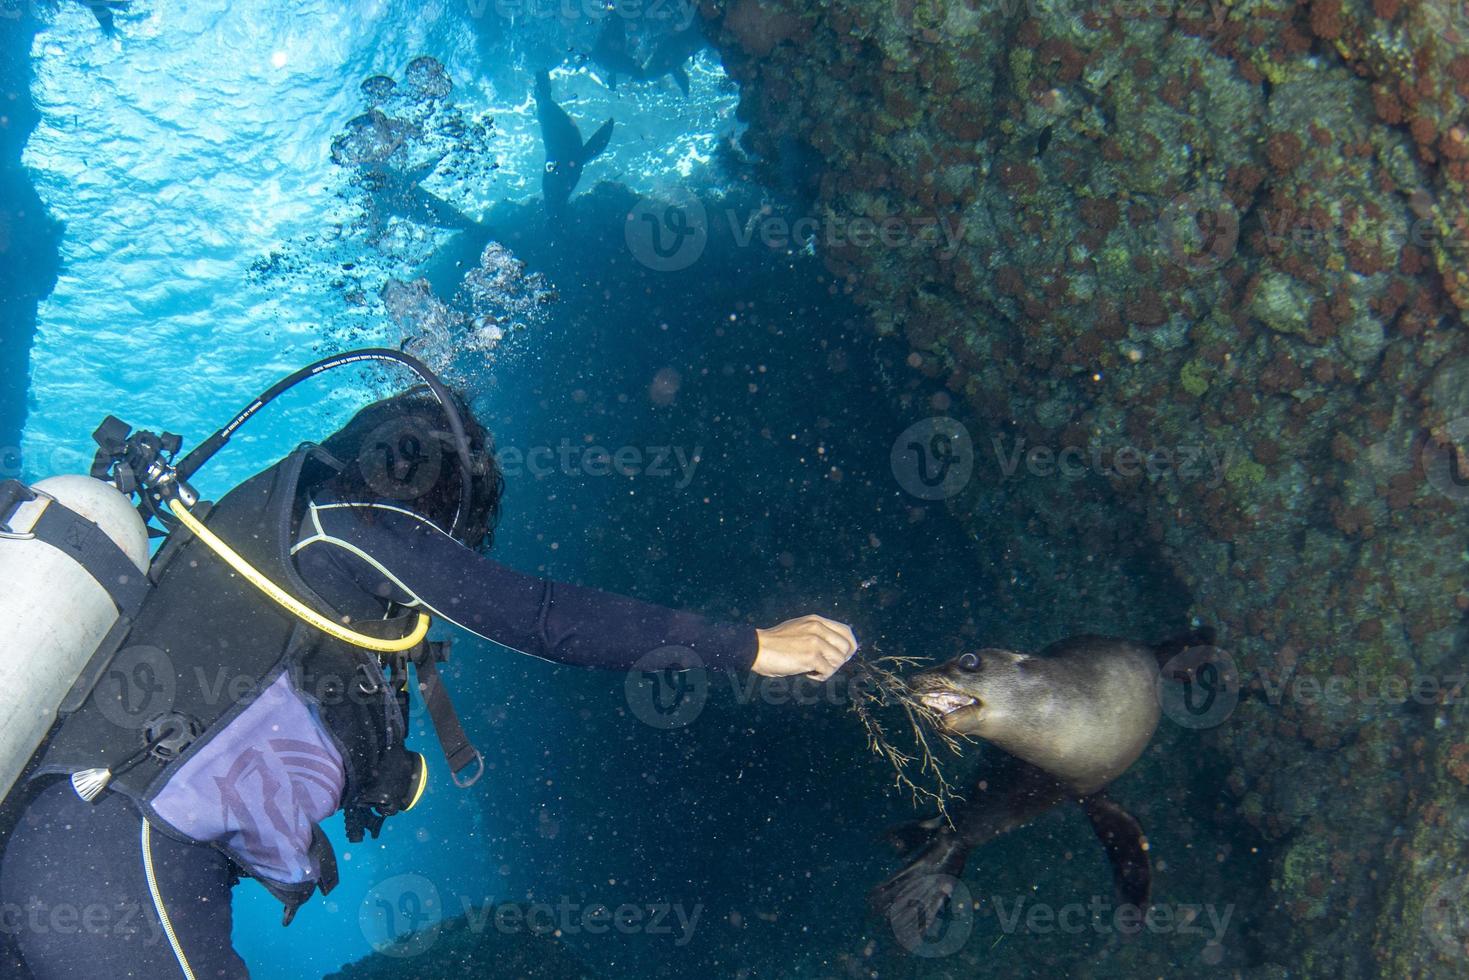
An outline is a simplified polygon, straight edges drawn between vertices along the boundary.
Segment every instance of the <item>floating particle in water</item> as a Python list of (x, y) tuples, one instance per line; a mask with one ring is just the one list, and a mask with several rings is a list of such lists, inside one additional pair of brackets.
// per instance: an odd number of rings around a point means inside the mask
[(345, 132), (334, 138), (331, 147), (331, 159), (340, 166), (355, 166), (384, 161), (402, 146), (410, 128), (400, 121), (389, 118), (380, 111), (374, 109), (353, 119), (347, 124)]
[(651, 402), (657, 405), (664, 406), (672, 404), (675, 400), (682, 384), (682, 376), (675, 368), (667, 367), (657, 372), (649, 387), (649, 397)]
[(419, 56), (409, 64), (406, 73), (406, 81), (415, 96), (426, 99), (441, 99), (447, 97), (454, 87), (447, 71), (441, 62), (431, 56)]
[(375, 75), (364, 80), (361, 84), (361, 91), (369, 106), (376, 107), (390, 99), (395, 93), (398, 84), (391, 77), (384, 75)]

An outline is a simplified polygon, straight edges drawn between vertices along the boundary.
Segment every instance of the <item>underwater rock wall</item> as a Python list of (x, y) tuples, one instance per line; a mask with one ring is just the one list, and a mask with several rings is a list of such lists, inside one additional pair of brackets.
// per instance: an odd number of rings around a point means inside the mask
[(20, 159), (25, 144), (38, 119), (30, 91), (30, 50), (37, 27), (30, 4), (7, 4), (0, 8), (0, 478), (19, 476), (19, 441), (26, 414), (29, 356), (35, 330), (36, 306), (54, 287), (58, 270), (59, 228), (48, 218)]
[[(1469, 197), (1469, 13), (1459, 0), (1243, 0), (1232, 5), (1154, 0), (1108, 4), (735, 0), (701, 9), (728, 71), (741, 85), (747, 144), (778, 174), (805, 173), (827, 267), (846, 278), (881, 330), (906, 336), (914, 370), (945, 380), (990, 477), (949, 500), (979, 534), (995, 533), (994, 487), (1004, 475), (1010, 534), (1053, 539), (1098, 521), (1081, 506), (1082, 488), (1104, 488), (1119, 540), (1139, 536), (1162, 553), (1239, 666), (1244, 694), (1231, 716), (1199, 737), (1229, 762), (1228, 799), (1273, 848), (1264, 933), (1250, 955), (1263, 974), (1280, 967), (1316, 976), (1440, 974), (1464, 965), (1462, 939), (1419, 928), (1428, 907), (1466, 871), (1469, 727), (1455, 701), (1469, 596), (1463, 520), (1469, 503)], [(1132, 450), (1215, 459), (1217, 467), (1152, 476)], [(859, 217), (896, 230), (889, 240), (831, 234)], [(1052, 466), (1004, 469), (1016, 446), (1048, 449)], [(962, 243), (947, 250), (913, 228), (962, 226)], [(1046, 476), (1069, 446), (1082, 478)], [(1301, 685), (1337, 678), (1332, 694)]]

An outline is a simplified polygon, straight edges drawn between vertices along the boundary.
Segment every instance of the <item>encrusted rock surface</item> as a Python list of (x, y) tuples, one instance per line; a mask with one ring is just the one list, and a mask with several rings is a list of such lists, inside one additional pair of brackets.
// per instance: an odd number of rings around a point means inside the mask
[[(945, 383), (988, 471), (949, 503), (980, 531), (995, 527), (997, 502), (1040, 540), (1071, 540), (1084, 527), (1102, 547), (1136, 546), (1166, 562), (1191, 593), (1191, 615), (1216, 625), (1246, 684), (1238, 709), (1203, 738), (1226, 760), (1235, 815), (1269, 841), (1270, 871), (1259, 936), (1240, 937), (1259, 976), (1453, 975), (1469, 967), (1462, 936), (1419, 927), (1449, 882), (1469, 870), (1469, 724), (1459, 698), (1469, 594), (1464, 525), (1469, 506), (1469, 13), (1459, 0), (1145, 2), (1109, 4), (735, 0), (701, 10), (729, 71), (740, 82), (748, 148), (771, 163), (771, 174), (808, 174), (803, 191), (830, 229), (869, 217), (881, 227), (914, 229), (936, 221), (963, 229), (957, 249), (915, 234), (896, 244), (827, 234), (821, 252), (885, 331), (906, 336), (914, 369)], [(1078, 446), (1076, 480), (1025, 463), (1011, 475), (998, 460), (1021, 442), (1057, 453)], [(1202, 450), (1218, 467), (1154, 475), (1127, 452)], [(1012, 558), (1036, 580), (1050, 575), (1045, 550), (1018, 543)]]

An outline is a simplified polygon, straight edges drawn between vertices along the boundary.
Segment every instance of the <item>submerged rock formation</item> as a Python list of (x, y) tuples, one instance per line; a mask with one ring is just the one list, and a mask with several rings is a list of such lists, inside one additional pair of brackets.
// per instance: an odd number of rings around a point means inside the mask
[[(1016, 574), (1043, 583), (1090, 549), (1136, 548), (1161, 558), (1190, 590), (1193, 616), (1217, 625), (1246, 685), (1237, 709), (1204, 737), (1226, 761), (1233, 817), (1263, 834), (1271, 862), (1258, 936), (1233, 936), (1233, 965), (1316, 976), (1446, 975), (1466, 965), (1463, 929), (1433, 919), (1469, 862), (1469, 722), (1458, 705), (1469, 597), (1464, 531), (1469, 496), (1469, 14), (1459, 0), (1248, 0), (1230, 5), (1171, 0), (1113, 4), (734, 0), (703, 6), (708, 29), (741, 89), (746, 146), (813, 203), (824, 259), (870, 311), (880, 331), (906, 336), (914, 369), (945, 383), (974, 439), (978, 475), (949, 505), (983, 533), (1009, 512)], [(923, 228), (962, 228), (954, 248)], [(1188, 473), (1180, 464), (1191, 456), (1214, 462)], [(1045, 542), (1071, 542), (1063, 557)]]

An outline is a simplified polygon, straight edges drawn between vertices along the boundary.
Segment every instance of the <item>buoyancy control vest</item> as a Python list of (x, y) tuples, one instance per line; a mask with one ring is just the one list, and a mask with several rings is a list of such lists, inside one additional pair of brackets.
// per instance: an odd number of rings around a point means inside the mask
[[(172, 530), (150, 567), (151, 587), (122, 643), (97, 651), (62, 708), (60, 721), (42, 755), (36, 775), (104, 773), (101, 784), (132, 799), (156, 828), (183, 841), (217, 847), (286, 905), (285, 922), (318, 888), (327, 893), (336, 883), (335, 859), (319, 824), (339, 809), (345, 809), (349, 840), (377, 833), (384, 818), (411, 804), (422, 790), (423, 758), (405, 748), (408, 661), (427, 665), (432, 678), (434, 657), (423, 648), (382, 663), (378, 655), (324, 634), (275, 604), (182, 526)], [(409, 635), (413, 617), (384, 606), (383, 620), (349, 621), (315, 594), (299, 575), (289, 554), (309, 489), (342, 467), (321, 448), (305, 443), (291, 455), (236, 487), (213, 506), (197, 504), (193, 514), (256, 568), (317, 612), (370, 637)]]

